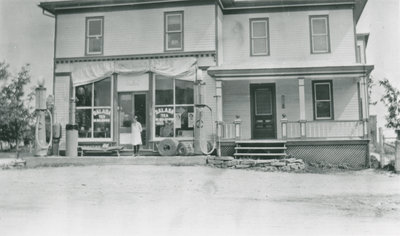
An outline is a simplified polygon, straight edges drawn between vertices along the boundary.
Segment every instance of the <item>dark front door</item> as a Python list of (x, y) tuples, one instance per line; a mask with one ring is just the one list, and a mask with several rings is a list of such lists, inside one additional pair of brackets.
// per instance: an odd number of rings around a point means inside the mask
[(250, 84), (251, 104), (252, 126), (252, 139), (272, 139), (276, 138), (276, 127), (275, 88), (275, 84)]
[(138, 117), (138, 120), (141, 124), (143, 129), (142, 134), (142, 138), (143, 146), (146, 147), (147, 129), (146, 94), (140, 93), (125, 92), (123, 93), (119, 93), (119, 139), (120, 145), (126, 145), (129, 147), (131, 143), (131, 126), (132, 118), (134, 115)]

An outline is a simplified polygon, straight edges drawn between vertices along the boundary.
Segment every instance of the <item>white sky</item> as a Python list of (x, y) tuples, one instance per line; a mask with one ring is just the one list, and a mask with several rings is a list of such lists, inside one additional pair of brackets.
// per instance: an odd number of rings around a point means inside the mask
[[(35, 81), (41, 75), (46, 78), (46, 87), (48, 87), (48, 93), (51, 93), (52, 87), (52, 76), (54, 44), (54, 19), (43, 15), (41, 10), (38, 6), (40, 0), (0, 0), (0, 61), (6, 60), (11, 66), (11, 71), (16, 72), (25, 63), (31, 63), (32, 80)], [(399, 44), (400, 40), (400, 20), (399, 16), (400, 8), (399, 0), (369, 0), (359, 21), (357, 28), (357, 33), (370, 33), (367, 51), (367, 58), (368, 64), (374, 64), (375, 68), (372, 74), (375, 79), (380, 79), (387, 78), (398, 87), (400, 88), (400, 48)], [(381, 104), (371, 108), (371, 114), (384, 114), (385, 110)], [(381, 89), (377, 88), (374, 92), (373, 99), (378, 100), (382, 93)], [(379, 116), (379, 126), (383, 126), (383, 116)]]

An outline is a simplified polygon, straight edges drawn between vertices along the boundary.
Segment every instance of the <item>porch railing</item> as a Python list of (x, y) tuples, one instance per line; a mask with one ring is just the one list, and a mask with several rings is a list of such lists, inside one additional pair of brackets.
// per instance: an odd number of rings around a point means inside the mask
[(226, 122), (220, 121), (216, 123), (217, 125), (217, 135), (220, 136), (221, 139), (226, 140), (240, 139), (241, 135), (241, 121), (239, 117), (237, 117), (237, 118), (235, 121), (231, 122)]
[(306, 138), (360, 138), (364, 137), (364, 130), (367, 124), (363, 121), (357, 120), (335, 121), (289, 121), (281, 120), (282, 124), (282, 137), (287, 139)]

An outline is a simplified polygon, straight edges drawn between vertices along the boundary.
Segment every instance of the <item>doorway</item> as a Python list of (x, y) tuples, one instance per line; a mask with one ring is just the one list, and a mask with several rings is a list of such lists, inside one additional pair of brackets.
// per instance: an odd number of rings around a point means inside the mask
[(276, 115), (275, 92), (275, 84), (250, 84), (251, 106), (252, 133), (252, 139), (276, 139)]
[(141, 134), (143, 146), (143, 148), (147, 148), (148, 138), (148, 131), (147, 102), (147, 93), (129, 92), (123, 92), (118, 94), (118, 102), (119, 124), (119, 144), (125, 146), (130, 149), (132, 148), (131, 141), (131, 125), (133, 116), (137, 116), (137, 120), (141, 123), (143, 130)]

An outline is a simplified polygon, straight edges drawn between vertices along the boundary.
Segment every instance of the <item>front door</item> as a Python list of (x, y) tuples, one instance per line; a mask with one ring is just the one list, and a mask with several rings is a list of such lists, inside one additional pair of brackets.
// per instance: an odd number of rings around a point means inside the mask
[(124, 145), (131, 149), (131, 124), (133, 116), (137, 116), (137, 120), (141, 123), (143, 129), (142, 134), (142, 143), (145, 148), (147, 143), (147, 139), (146, 135), (147, 133), (146, 98), (146, 93), (140, 93), (124, 92), (119, 94), (118, 98), (119, 118), (119, 141), (120, 145)]
[(252, 126), (252, 139), (276, 139), (276, 127), (275, 88), (275, 84), (250, 84), (251, 104)]

